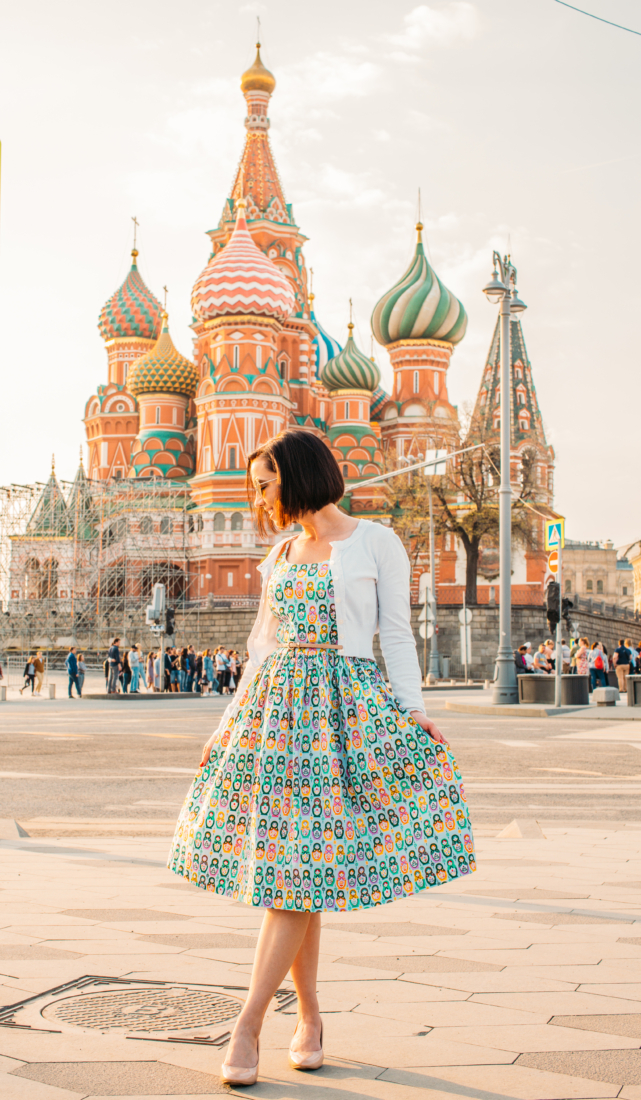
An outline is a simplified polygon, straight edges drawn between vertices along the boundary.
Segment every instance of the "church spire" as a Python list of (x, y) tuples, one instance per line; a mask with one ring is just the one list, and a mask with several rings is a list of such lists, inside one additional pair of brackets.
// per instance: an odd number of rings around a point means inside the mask
[[(517, 447), (521, 444), (529, 442), (547, 449), (547, 442), (521, 323), (520, 318), (512, 316), (511, 321), (511, 361), (512, 383), (511, 424), (512, 445)], [(498, 436), (500, 425), (500, 405), (499, 401), (501, 352), (500, 345), (500, 318), (497, 319), (475, 406), (474, 415), (475, 429), (485, 437), (494, 433)]]

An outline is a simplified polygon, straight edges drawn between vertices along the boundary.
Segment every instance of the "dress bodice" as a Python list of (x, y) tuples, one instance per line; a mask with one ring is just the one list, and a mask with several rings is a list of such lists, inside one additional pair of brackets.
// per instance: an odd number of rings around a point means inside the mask
[(294, 643), (310, 645), (317, 644), (337, 644), (336, 612), (331, 568), (329, 562), (306, 564), (289, 563), (283, 555), (277, 563), (270, 577), (267, 597), (270, 611), (279, 621), (277, 636), (279, 642), (284, 645)]

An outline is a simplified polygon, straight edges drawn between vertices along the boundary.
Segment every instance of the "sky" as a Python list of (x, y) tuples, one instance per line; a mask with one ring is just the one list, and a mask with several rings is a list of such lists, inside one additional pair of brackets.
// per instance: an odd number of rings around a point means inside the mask
[[(270, 133), (285, 194), (305, 235), (307, 265), (313, 267), (316, 316), (343, 343), (350, 296), (354, 303), (357, 344), (370, 354), (370, 313), (379, 296), (401, 276), (413, 252), (419, 187), (429, 257), (440, 278), (462, 300), (469, 315), (468, 334), (454, 352), (449, 372), (449, 397), (461, 406), (475, 399), (497, 314), (481, 293), (491, 271), (492, 250), (510, 251), (527, 311), (521, 318), (547, 435), (556, 452), (556, 502), (570, 538), (630, 542), (641, 535), (637, 447), (641, 389), (638, 343), (641, 37), (607, 26), (551, 0), (454, 0), (420, 5), (407, 0), (325, 0), (321, 6), (285, 0), (234, 5), (220, 0), (112, 0), (108, 6), (71, 0), (0, 0), (0, 139), (3, 143), (0, 212), (0, 484), (47, 479), (53, 452), (60, 478), (71, 478), (77, 469), (85, 402), (106, 379), (106, 353), (96, 327), (101, 306), (125, 277), (130, 261), (133, 215), (139, 219), (140, 273), (158, 297), (167, 284), (171, 331), (177, 348), (191, 354), (190, 289), (209, 257), (207, 230), (216, 226), (243, 147), (245, 106), (238, 80), (253, 59), (258, 14), (265, 63), (276, 76)], [(586, 10), (641, 31), (639, 0), (585, 0)], [(374, 345), (385, 385), (392, 379), (386, 351)]]

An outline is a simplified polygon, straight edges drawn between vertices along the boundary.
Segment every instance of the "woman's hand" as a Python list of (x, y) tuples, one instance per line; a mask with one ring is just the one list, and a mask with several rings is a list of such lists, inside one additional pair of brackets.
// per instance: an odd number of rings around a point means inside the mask
[(413, 711), (409, 713), (420, 727), (427, 732), (434, 741), (439, 742), (449, 747), (448, 743), (434, 722), (430, 719), (421, 711)]
[(208, 763), (215, 738), (215, 734), (213, 734), (203, 747), (202, 753), (202, 757), (200, 763), (200, 767), (202, 767)]

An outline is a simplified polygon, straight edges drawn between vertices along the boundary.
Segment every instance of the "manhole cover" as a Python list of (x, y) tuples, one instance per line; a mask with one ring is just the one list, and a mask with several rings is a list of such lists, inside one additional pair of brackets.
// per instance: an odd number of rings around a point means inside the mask
[(48, 1004), (42, 1011), (44, 1018), (78, 1027), (102, 1030), (125, 1030), (129, 1032), (149, 1032), (186, 1030), (228, 1022), (238, 1015), (242, 1006), (239, 1000), (219, 993), (181, 987), (113, 990), (61, 999)]

